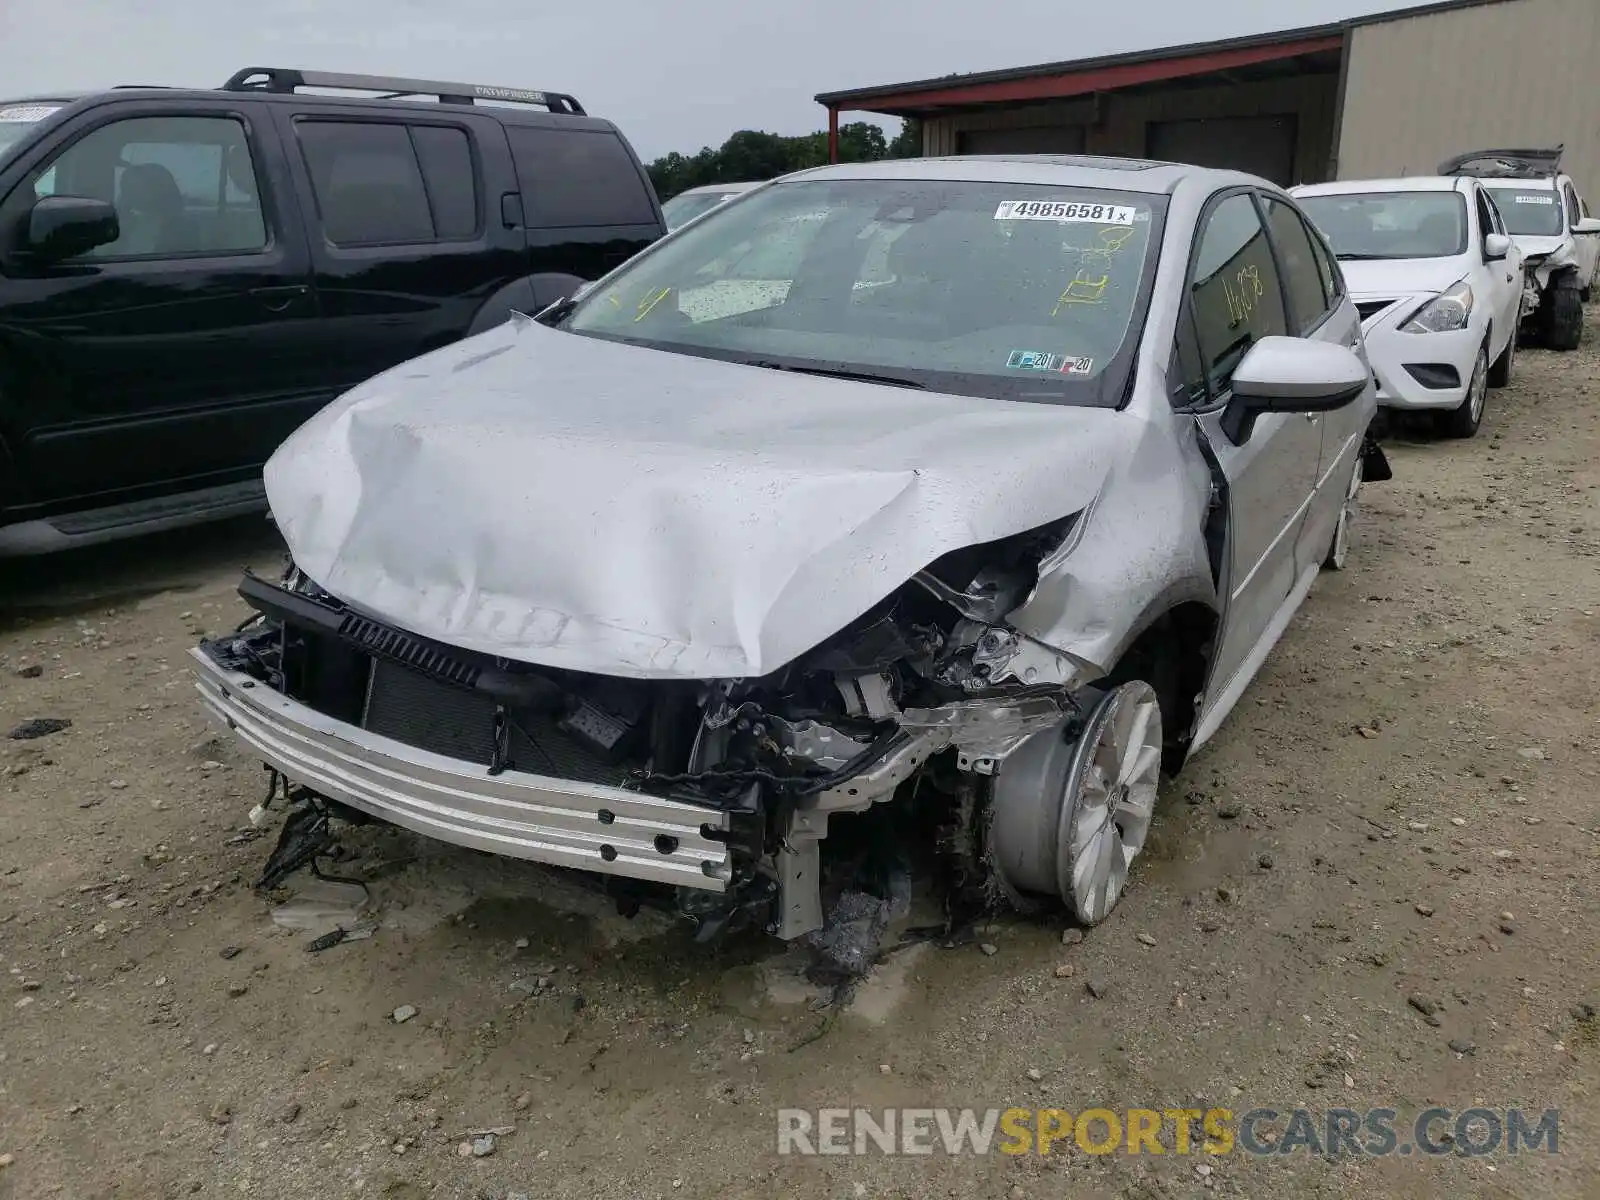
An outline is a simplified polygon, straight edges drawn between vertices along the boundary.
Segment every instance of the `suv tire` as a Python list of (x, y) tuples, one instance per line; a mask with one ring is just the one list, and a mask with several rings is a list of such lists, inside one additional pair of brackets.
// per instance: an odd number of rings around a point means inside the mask
[(1584, 318), (1583, 306), (1577, 282), (1569, 273), (1552, 280), (1546, 292), (1543, 305), (1544, 315), (1543, 341), (1550, 350), (1569, 351), (1578, 348), (1582, 337)]

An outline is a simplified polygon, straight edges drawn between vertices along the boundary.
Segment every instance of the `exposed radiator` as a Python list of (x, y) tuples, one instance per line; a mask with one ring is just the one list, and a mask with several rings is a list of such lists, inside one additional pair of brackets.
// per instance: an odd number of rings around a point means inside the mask
[[(374, 659), (362, 722), (365, 729), (427, 751), (488, 766), (493, 754), (495, 701), (485, 695), (455, 686), (388, 660)], [(560, 730), (547, 718), (513, 710), (507, 714), (512, 723), (507, 747), (514, 770), (600, 784), (617, 785), (627, 780), (628, 767), (610, 762)]]

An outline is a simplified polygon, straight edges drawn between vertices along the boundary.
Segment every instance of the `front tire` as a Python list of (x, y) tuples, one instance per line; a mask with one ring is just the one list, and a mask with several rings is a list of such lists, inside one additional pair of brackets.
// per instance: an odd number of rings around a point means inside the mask
[(1576, 280), (1569, 275), (1565, 275), (1551, 282), (1541, 305), (1545, 315), (1544, 341), (1547, 348), (1558, 351), (1569, 351), (1577, 349), (1581, 341), (1584, 319), (1583, 306)]
[(1438, 415), (1438, 425), (1440, 433), (1447, 437), (1461, 439), (1473, 437), (1480, 426), (1484, 410), (1488, 385), (1488, 350), (1486, 342), (1478, 353), (1465, 397), (1458, 407)]
[(1163, 750), (1163, 713), (1154, 687), (1137, 678), (1109, 690), (1091, 709), (1071, 741), (1058, 728), (1035, 734), (1008, 759), (996, 779), (990, 830), (993, 864), (1008, 889), (1019, 893), (1060, 896), (1083, 925), (1097, 924), (1110, 914), (1123, 893), (1132, 864), (1144, 846), (1154, 814)]

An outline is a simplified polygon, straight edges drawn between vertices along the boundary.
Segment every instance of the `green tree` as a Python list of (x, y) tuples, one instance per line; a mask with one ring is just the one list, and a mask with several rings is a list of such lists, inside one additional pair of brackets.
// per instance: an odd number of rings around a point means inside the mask
[(906, 118), (902, 123), (901, 129), (895, 138), (888, 144), (887, 157), (898, 159), (920, 157), (922, 153), (922, 132), (921, 121), (916, 118)]
[[(647, 164), (647, 171), (658, 196), (664, 201), (687, 189), (708, 184), (765, 180), (788, 172), (821, 165), (828, 162), (828, 140), (826, 132), (789, 136), (743, 129), (731, 135), (719, 148), (704, 147), (692, 156), (674, 151)], [(839, 131), (839, 159), (846, 163), (919, 156), (921, 149), (920, 124), (909, 119), (891, 142), (878, 125), (865, 121), (843, 124)]]

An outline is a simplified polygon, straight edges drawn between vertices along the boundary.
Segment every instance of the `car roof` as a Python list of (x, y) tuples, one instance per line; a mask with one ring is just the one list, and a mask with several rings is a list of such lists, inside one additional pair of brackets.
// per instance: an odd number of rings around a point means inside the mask
[(221, 88), (166, 87), (158, 85), (120, 85), (110, 88), (77, 93), (0, 100), (0, 108), (31, 105), (49, 105), (64, 107), (80, 104), (89, 105), (130, 98), (173, 99), (229, 97), (238, 100), (294, 105), (329, 104), (343, 107), (377, 109), (392, 113), (397, 106), (413, 106), (424, 112), (489, 114), (506, 124), (548, 124), (554, 120), (563, 128), (618, 129), (610, 119), (589, 113), (581, 115), (548, 111), (523, 104), (495, 102), (492, 96), (470, 106), (444, 103), (406, 96), (392, 97), (332, 93), (324, 91), (276, 92), (256, 89), (232, 90)]
[(30, 96), (0, 99), (0, 109), (41, 105), (63, 106), (74, 103), (96, 93), (76, 93), (72, 94), (57, 94), (46, 96)]
[(741, 182), (706, 184), (686, 189), (678, 195), (692, 195), (712, 193), (721, 194), (736, 194), (751, 190), (759, 186), (762, 181)]
[(952, 181), (1052, 185), (1163, 194), (1170, 194), (1182, 181), (1195, 180), (1220, 186), (1239, 182), (1257, 184), (1266, 182), (1242, 173), (1153, 160), (1082, 155), (1005, 155), (1001, 154), (886, 160), (812, 168), (783, 177), (787, 180), (822, 179)]
[(1563, 172), (1555, 175), (1538, 177), (1486, 177), (1478, 178), (1478, 182), (1483, 186), (1491, 188), (1511, 189), (1525, 191), (1538, 190), (1542, 188), (1554, 190), (1560, 186), (1562, 180), (1568, 178)]
[(1423, 192), (1464, 191), (1469, 177), (1421, 175), (1382, 179), (1360, 179), (1301, 185), (1290, 190), (1294, 196), (1310, 196), (1390, 192)]

